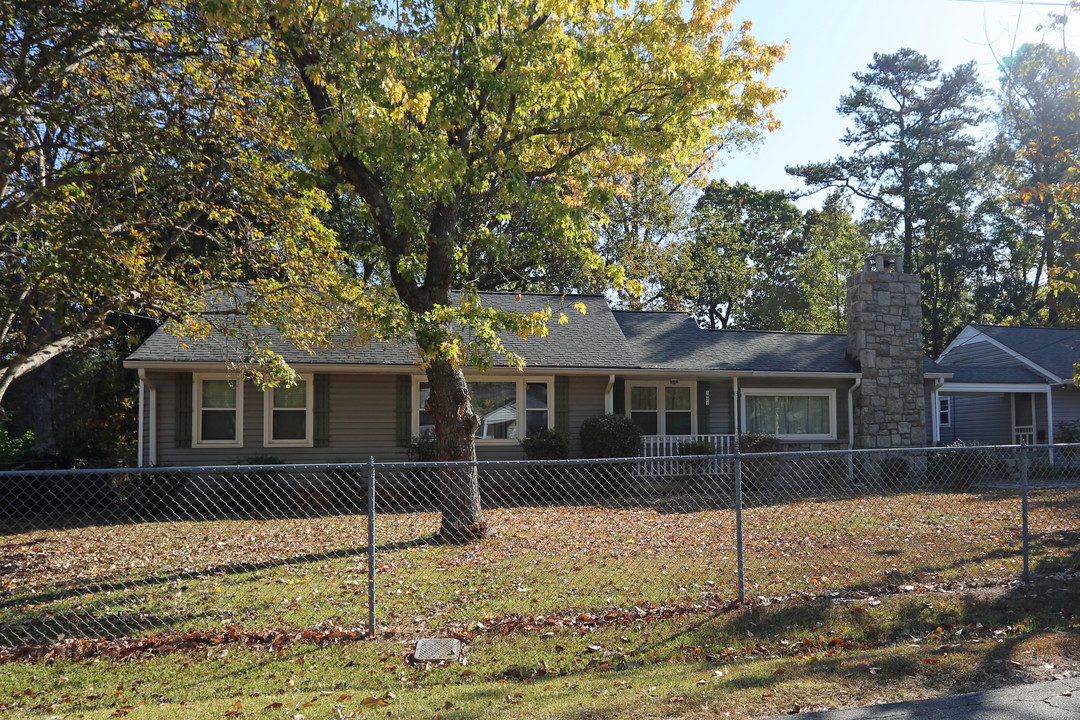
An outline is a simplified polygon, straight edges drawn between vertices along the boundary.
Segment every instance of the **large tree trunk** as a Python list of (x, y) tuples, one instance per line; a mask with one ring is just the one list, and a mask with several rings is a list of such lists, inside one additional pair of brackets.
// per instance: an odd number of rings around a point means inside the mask
[[(476, 462), (474, 435), (481, 422), (472, 409), (468, 387), (461, 370), (444, 361), (433, 361), (426, 370), (431, 390), (427, 405), (435, 424), (439, 462)], [(440, 538), (447, 542), (464, 542), (486, 536), (488, 527), (480, 501), (477, 466), (473, 464), (456, 464), (440, 467), (440, 509), (442, 516)]]
[(35, 451), (39, 453), (51, 453), (55, 448), (54, 395), (56, 368), (56, 362), (54, 358), (39, 367), (26, 378), (29, 389), (27, 400), (25, 421), (28, 427), (34, 434), (35, 442)]

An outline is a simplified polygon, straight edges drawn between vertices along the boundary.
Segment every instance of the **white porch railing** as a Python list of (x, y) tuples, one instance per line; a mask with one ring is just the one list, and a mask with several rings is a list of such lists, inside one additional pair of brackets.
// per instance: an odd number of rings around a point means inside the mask
[(1035, 429), (1033, 425), (1018, 426), (1018, 425), (1014, 427), (1014, 441), (1016, 445), (1024, 444), (1031, 445), (1035, 444)]
[(704, 435), (642, 435), (641, 457), (645, 459), (638, 464), (637, 472), (641, 475), (670, 475), (687, 474), (697, 471), (708, 473), (729, 473), (733, 471), (730, 459), (726, 458), (709, 459), (703, 467), (692, 465), (690, 460), (647, 460), (653, 458), (684, 455), (686, 446), (697, 442), (710, 443), (715, 449), (712, 454), (726, 455), (734, 452), (735, 435), (708, 434)]

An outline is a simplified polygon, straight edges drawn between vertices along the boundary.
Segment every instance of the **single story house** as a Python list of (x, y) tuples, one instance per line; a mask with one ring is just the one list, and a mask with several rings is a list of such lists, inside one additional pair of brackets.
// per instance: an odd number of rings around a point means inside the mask
[[(520, 439), (535, 430), (552, 427), (569, 437), (572, 457), (580, 454), (579, 429), (584, 418), (606, 413), (626, 414), (642, 428), (642, 456), (677, 455), (683, 445), (701, 439), (728, 453), (737, 433), (771, 433), (793, 448), (918, 447), (931, 443), (938, 433), (937, 390), (951, 376), (922, 354), (919, 277), (901, 272), (897, 255), (879, 254), (867, 259), (865, 269), (849, 279), (849, 333), (837, 334), (702, 329), (685, 313), (613, 311), (602, 296), (485, 293), (485, 304), (524, 311), (586, 304), (587, 314), (572, 313), (567, 325), (552, 324), (547, 338), (505, 337), (506, 348), (527, 358), (526, 370), (497, 366), (484, 373), (467, 373), (476, 410), (484, 419), (475, 441), (480, 459), (522, 459)], [(223, 336), (187, 343), (159, 329), (125, 361), (140, 374), (139, 463), (143, 465), (197, 465), (242, 463), (273, 458), (290, 463), (388, 461), (405, 459), (410, 439), (433, 426), (425, 408), (427, 381), (410, 348), (381, 343), (311, 355), (282, 341), (276, 348), (301, 376), (298, 386), (261, 391), (236, 368), (244, 366), (239, 344)]]
[(1073, 381), (1073, 364), (1080, 359), (1080, 329), (1009, 327), (969, 324), (937, 359), (941, 368), (951, 374), (939, 390), (938, 421), (940, 443), (960, 441), (972, 444), (1042, 444), (1055, 442), (1059, 425), (1080, 420), (1080, 390)]

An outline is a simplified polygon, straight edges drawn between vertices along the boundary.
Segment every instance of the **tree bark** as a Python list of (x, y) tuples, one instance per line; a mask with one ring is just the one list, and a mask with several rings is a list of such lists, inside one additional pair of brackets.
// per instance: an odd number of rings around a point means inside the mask
[(461, 370), (444, 361), (432, 361), (426, 372), (432, 390), (426, 405), (434, 420), (439, 462), (454, 462), (440, 467), (440, 507), (442, 522), (439, 536), (443, 541), (457, 543), (484, 537), (489, 528), (481, 506), (476, 461), (474, 435), (481, 419), (473, 412), (467, 383)]

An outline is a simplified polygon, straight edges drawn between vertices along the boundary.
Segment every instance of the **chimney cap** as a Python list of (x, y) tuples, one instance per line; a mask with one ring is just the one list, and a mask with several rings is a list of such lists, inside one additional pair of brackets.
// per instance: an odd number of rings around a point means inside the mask
[(865, 259), (864, 270), (872, 272), (895, 273), (899, 273), (903, 272), (902, 255), (898, 253), (879, 252), (870, 255)]

